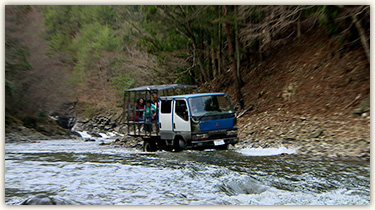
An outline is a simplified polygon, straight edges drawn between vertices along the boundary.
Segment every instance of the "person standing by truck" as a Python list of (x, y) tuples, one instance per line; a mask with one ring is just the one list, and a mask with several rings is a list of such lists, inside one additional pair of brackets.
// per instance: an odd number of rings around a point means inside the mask
[(145, 120), (143, 119), (144, 113), (143, 115), (144, 105), (145, 105), (144, 102), (145, 100), (143, 98), (139, 98), (141, 99), (138, 99), (136, 106), (136, 112), (135, 121), (141, 121)]
[(144, 129), (146, 131), (151, 132), (153, 131), (152, 126), (152, 120), (153, 116), (156, 112), (156, 107), (152, 102), (151, 100), (147, 100), (146, 105), (144, 111), (144, 118), (145, 122)]
[[(144, 113), (145, 100), (142, 98), (138, 99), (138, 100), (136, 104), (136, 114), (134, 120), (139, 122), (142, 121), (144, 121), (144, 115), (143, 111)], [(138, 130), (141, 131), (142, 131), (143, 127), (142, 129), (142, 124), (140, 123), (138, 125)]]

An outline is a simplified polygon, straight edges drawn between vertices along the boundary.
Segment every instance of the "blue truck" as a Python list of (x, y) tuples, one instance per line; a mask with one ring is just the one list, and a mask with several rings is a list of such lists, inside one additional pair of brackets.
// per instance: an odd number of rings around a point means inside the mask
[[(170, 85), (158, 85), (144, 86), (125, 90), (124, 95), (124, 112), (126, 117), (127, 131), (127, 135), (143, 138), (143, 150), (149, 152), (160, 150), (173, 151), (179, 152), (186, 149), (205, 149), (209, 148), (220, 149), (227, 149), (230, 144), (234, 145), (239, 142), (238, 135), (238, 130), (236, 126), (236, 114), (230, 101), (225, 93), (199, 93), (198, 87), (191, 85), (172, 84)], [(155, 105), (155, 118), (151, 121), (136, 120), (135, 116), (145, 110), (136, 106), (136, 101), (143, 97), (147, 101), (152, 101)], [(143, 129), (148, 128), (152, 127), (152, 129)]]

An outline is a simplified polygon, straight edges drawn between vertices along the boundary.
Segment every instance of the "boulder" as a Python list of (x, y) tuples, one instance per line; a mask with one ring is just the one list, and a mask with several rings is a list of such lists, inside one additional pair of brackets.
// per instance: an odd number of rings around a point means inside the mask
[(370, 97), (369, 97), (365, 99), (361, 101), (361, 102), (358, 108), (353, 111), (353, 114), (359, 115), (363, 115), (365, 113), (366, 113), (365, 116), (370, 115)]
[(27, 199), (20, 204), (23, 205), (76, 205), (81, 204), (76, 202), (66, 200), (61, 198), (56, 197), (48, 196), (44, 194), (40, 194), (28, 199)]
[(77, 120), (76, 114), (75, 113), (75, 109), (77, 102), (68, 102), (70, 103), (65, 103), (61, 105), (58, 109), (51, 113), (51, 118), (53, 118), (56, 122), (57, 124), (66, 129), (72, 129)]
[(88, 132), (88, 134), (94, 137), (103, 137), (97, 132)]

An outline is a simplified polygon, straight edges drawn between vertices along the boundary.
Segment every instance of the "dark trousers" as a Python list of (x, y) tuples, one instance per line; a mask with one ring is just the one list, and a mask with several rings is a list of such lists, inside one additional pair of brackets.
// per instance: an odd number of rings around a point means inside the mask
[(148, 132), (152, 132), (153, 131), (152, 124), (152, 117), (145, 117), (145, 119), (144, 130)]

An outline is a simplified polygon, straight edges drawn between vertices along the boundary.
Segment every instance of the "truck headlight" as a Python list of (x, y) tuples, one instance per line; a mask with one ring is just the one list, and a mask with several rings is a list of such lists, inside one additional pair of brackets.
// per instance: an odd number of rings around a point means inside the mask
[(207, 139), (208, 138), (208, 134), (204, 133), (205, 134), (196, 134), (192, 135), (192, 139)]
[(227, 136), (237, 136), (238, 132), (237, 128), (236, 130), (228, 130), (227, 132)]

